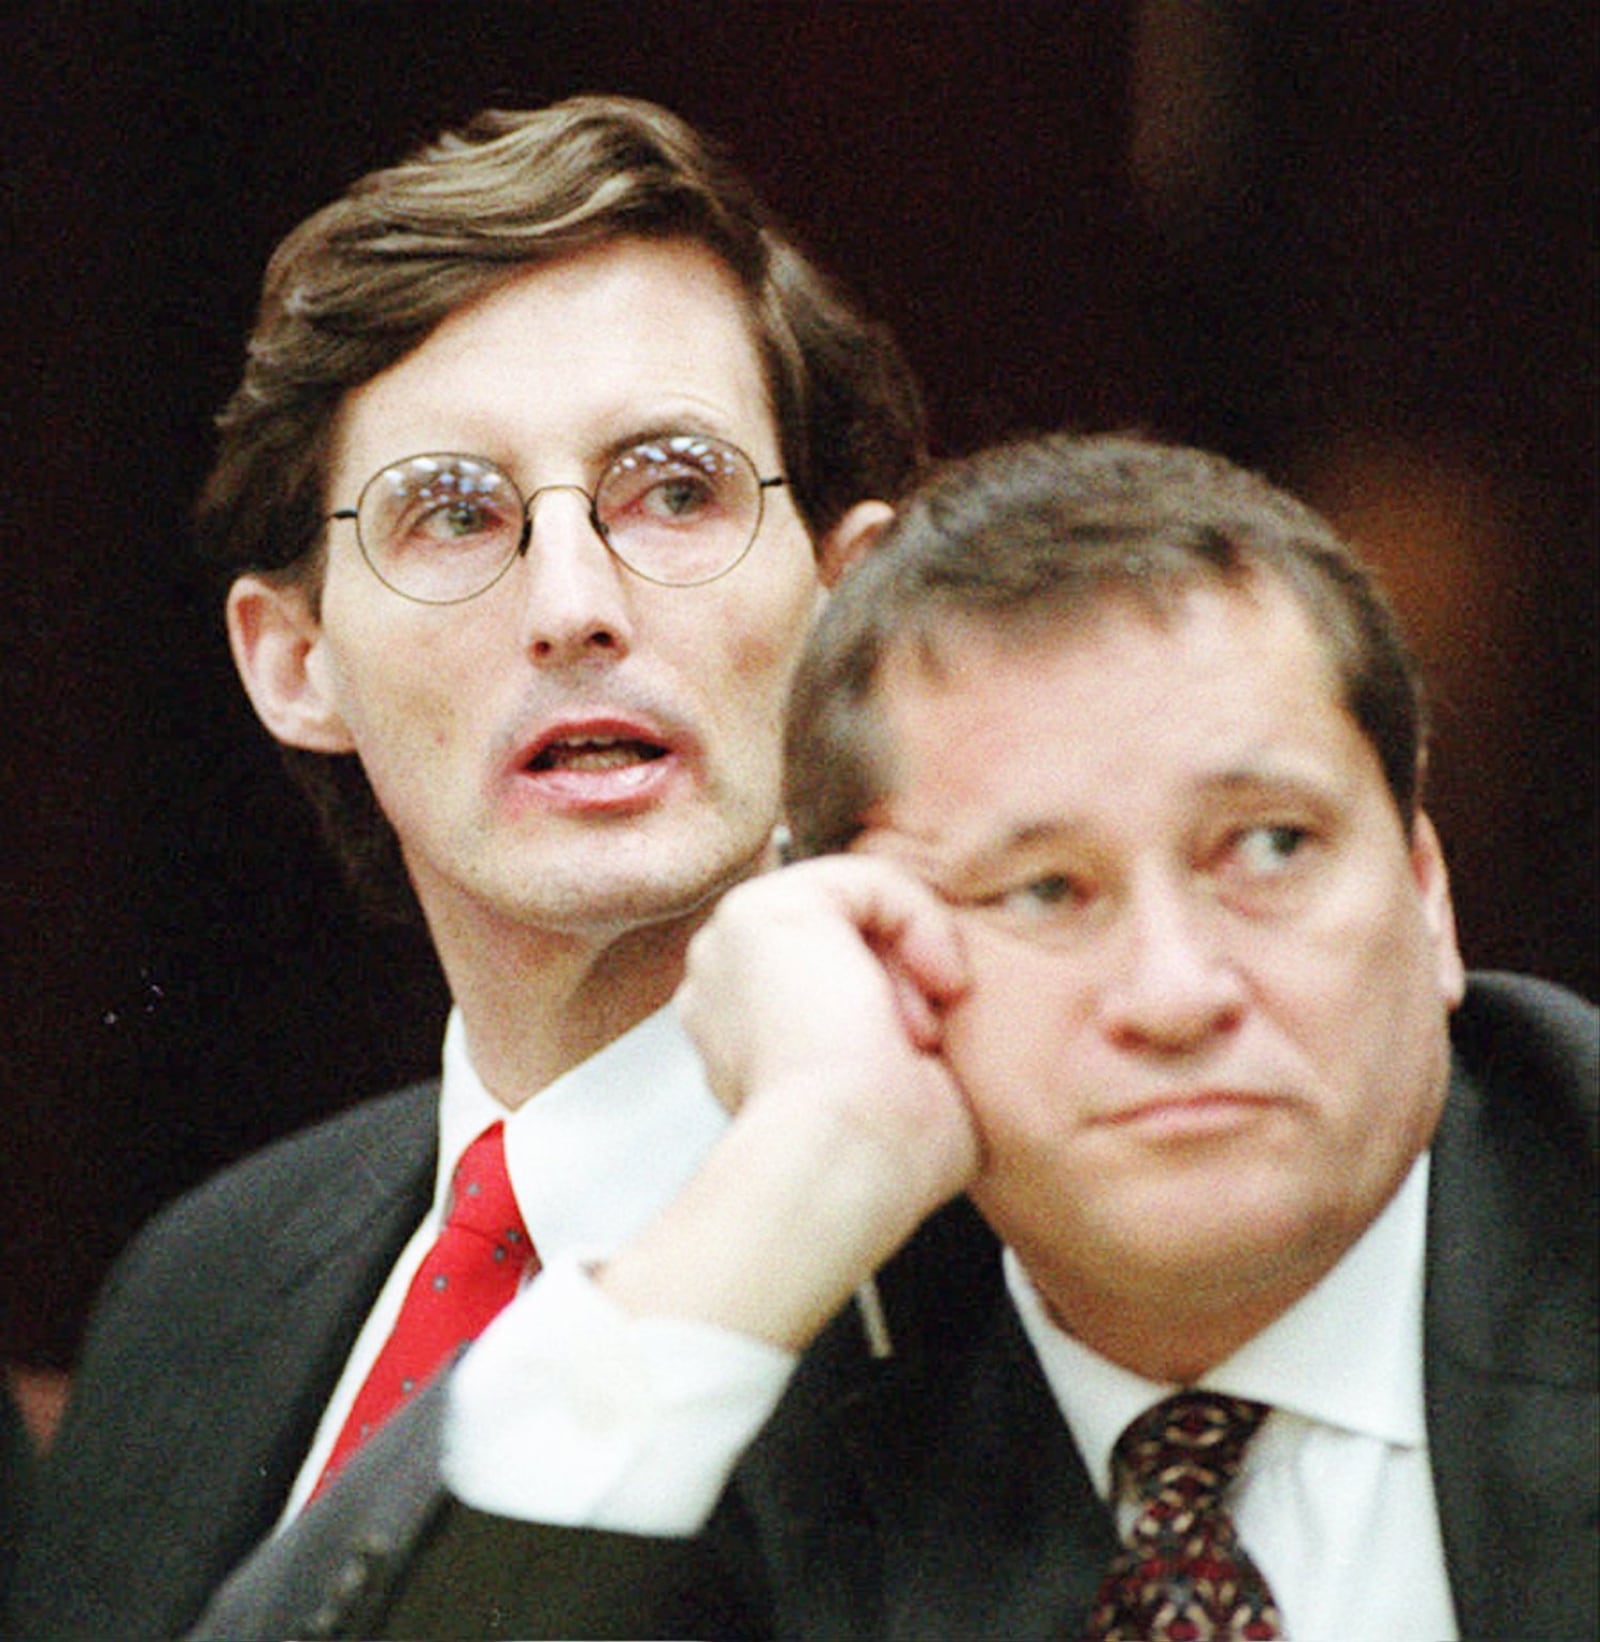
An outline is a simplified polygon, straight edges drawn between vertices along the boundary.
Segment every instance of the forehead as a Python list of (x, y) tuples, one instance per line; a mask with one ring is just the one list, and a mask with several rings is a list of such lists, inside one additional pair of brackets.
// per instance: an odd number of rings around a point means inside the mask
[(1274, 579), (1260, 579), (1237, 589), (1203, 586), (1188, 591), (1163, 615), (1121, 596), (1071, 621), (1032, 617), (1019, 628), (962, 616), (941, 627), (927, 653), (905, 641), (889, 651), (880, 675), (880, 703), (893, 754), (889, 797), (874, 816), (874, 825), (913, 835), (950, 836), (1002, 822), (1019, 827), (1072, 819), (1110, 830), (1206, 791), (1233, 790), (1250, 771), (1275, 779), (1295, 772), (1345, 790), (1355, 781), (1384, 791), (1376, 756), (1344, 704), (1333, 667), (1298, 599)]
[(697, 241), (614, 240), (531, 268), (449, 315), (408, 355), (345, 397), (335, 426), (334, 466), (368, 468), (420, 451), (458, 449), (515, 460), (531, 445), (604, 443), (680, 425), (746, 444), (770, 438), (772, 421), (761, 354), (744, 290), (723, 259)]

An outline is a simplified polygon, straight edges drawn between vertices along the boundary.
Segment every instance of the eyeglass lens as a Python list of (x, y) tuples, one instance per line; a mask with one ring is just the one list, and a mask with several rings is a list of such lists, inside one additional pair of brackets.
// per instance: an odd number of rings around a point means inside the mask
[[(735, 447), (701, 435), (677, 435), (638, 444), (608, 465), (592, 497), (592, 518), (611, 552), (639, 576), (668, 585), (691, 585), (723, 575), (743, 557), (760, 526), (763, 486), (750, 459)], [(356, 518), (361, 547), (379, 577), (398, 593), (428, 602), (457, 602), (486, 590), (505, 571), (522, 546), (528, 505), (512, 480), (496, 465), (480, 457), (444, 453), (413, 456), (378, 472), (363, 491)]]

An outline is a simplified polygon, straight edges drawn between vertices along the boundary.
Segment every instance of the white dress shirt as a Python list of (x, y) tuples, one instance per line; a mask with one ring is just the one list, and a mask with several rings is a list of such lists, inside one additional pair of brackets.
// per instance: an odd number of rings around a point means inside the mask
[[(352, 1349), (286, 1507), (284, 1523), (296, 1516), (313, 1491), (357, 1392), (394, 1326), (409, 1284), (442, 1226), (449, 1184), (460, 1155), (490, 1124), (504, 1119), (507, 1165), (514, 1193), (544, 1267), (558, 1270), (564, 1262), (604, 1259), (639, 1231), (680, 1190), (727, 1125), (727, 1117), (706, 1086), (697, 1058), (669, 1006), (657, 1012), (510, 1113), (490, 1094), (470, 1063), (463, 1021), (453, 1010), (445, 1034), (439, 1115), (440, 1145), (433, 1202), (385, 1283)], [(528, 1290), (543, 1287), (543, 1275)]]

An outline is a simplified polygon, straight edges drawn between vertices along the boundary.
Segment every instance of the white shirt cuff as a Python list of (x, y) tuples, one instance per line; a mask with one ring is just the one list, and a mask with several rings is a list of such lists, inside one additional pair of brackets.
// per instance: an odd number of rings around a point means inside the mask
[(589, 1279), (578, 1256), (569, 1255), (548, 1265), (468, 1350), (450, 1377), (444, 1437), (443, 1481), (462, 1502), (484, 1511), (525, 1520), (663, 1536), (692, 1534), (704, 1525), (736, 1464), (770, 1416), (792, 1375), (797, 1357), (769, 1344), (702, 1324), (664, 1317), (637, 1317), (619, 1308)]

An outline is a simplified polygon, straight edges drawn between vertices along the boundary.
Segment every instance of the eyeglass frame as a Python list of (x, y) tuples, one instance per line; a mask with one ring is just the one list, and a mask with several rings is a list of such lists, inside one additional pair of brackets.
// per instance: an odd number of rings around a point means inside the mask
[[(518, 559), (525, 558), (532, 544), (533, 506), (540, 496), (553, 491), (570, 491), (582, 496), (587, 504), (586, 516), (595, 534), (610, 556), (629, 573), (652, 585), (676, 588), (704, 587), (731, 573), (750, 554), (763, 522), (766, 491), (789, 486), (787, 475), (762, 476), (754, 459), (743, 448), (717, 436), (684, 430), (636, 439), (618, 452), (607, 464), (596, 489), (628, 453), (653, 443), (684, 438), (701, 439), (735, 455), (755, 479), (756, 509), (749, 536), (741, 550), (726, 565), (711, 574), (686, 581), (668, 581), (636, 568), (615, 546), (599, 515), (596, 493), (572, 481), (541, 485), (526, 495), (511, 474), (500, 463), (475, 453), (455, 451), (423, 451), (400, 457), (376, 470), (362, 485), (354, 507), (335, 509), (324, 516), (324, 524), (346, 519), (355, 523), (357, 544), (363, 560), (376, 579), (394, 595), (424, 606), (446, 608), (479, 598), (499, 583)], [(473, 592), (446, 599), (431, 599), (403, 590), (388, 579), (374, 562), (360, 526), (361, 510), (371, 487), (392, 470), (423, 459), (470, 461), (499, 475), (522, 505), (522, 526), (516, 545), (487, 582)]]

